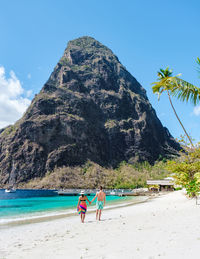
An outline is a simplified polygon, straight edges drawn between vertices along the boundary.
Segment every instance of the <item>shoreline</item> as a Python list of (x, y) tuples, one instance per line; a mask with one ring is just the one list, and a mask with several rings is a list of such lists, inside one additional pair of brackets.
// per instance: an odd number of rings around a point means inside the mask
[(85, 223), (81, 224), (79, 215), (76, 217), (72, 216), (54, 220), (29, 224), (21, 225), (17, 227), (2, 229), (0, 237), (0, 258), (3, 259), (41, 259), (53, 258), (64, 259), (103, 259), (119, 259), (123, 258), (130, 259), (186, 259), (190, 258), (195, 259), (199, 259), (200, 231), (199, 219), (200, 217), (200, 206), (195, 205), (195, 200), (186, 198), (182, 191), (176, 191), (159, 196), (155, 199), (151, 199), (147, 202), (137, 204), (108, 210), (103, 210), (102, 217), (102, 221), (96, 221), (94, 212), (86, 215)]
[[(1, 222), (1, 218), (0, 221), (0, 230), (21, 225), (50, 221), (52, 221), (68, 217), (72, 217), (77, 216), (77, 210), (76, 212), (74, 208), (69, 208), (65, 210), (64, 210), (48, 212), (39, 213), (35, 213), (35, 215), (28, 215), (27, 217), (19, 218), (11, 218), (9, 219), (5, 222)], [(129, 196), (127, 200), (120, 200), (108, 201), (108, 205), (105, 206), (104, 210), (109, 210), (116, 209), (122, 207), (130, 206), (135, 205), (139, 203), (147, 202), (150, 197), (146, 196), (136, 196), (138, 197), (132, 196), (134, 197), (130, 197)], [(94, 213), (96, 210), (95, 204), (90, 207), (88, 206), (87, 214)], [(143, 197), (143, 199), (140, 198)], [(25, 215), (20, 215), (23, 216)]]

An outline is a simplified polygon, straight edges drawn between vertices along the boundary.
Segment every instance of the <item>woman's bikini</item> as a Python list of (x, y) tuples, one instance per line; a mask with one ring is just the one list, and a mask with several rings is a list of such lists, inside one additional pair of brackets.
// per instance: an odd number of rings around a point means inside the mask
[(82, 200), (84, 199), (80, 199), (80, 202), (85, 202), (86, 204), (86, 199)]

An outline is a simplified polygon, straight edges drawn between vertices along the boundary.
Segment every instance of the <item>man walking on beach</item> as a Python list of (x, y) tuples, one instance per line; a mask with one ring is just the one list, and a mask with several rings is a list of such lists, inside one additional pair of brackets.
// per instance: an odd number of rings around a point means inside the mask
[(97, 197), (96, 208), (96, 220), (99, 220), (100, 222), (101, 218), (101, 212), (103, 208), (105, 205), (105, 201), (106, 195), (103, 191), (103, 189), (101, 185), (100, 187), (100, 191), (96, 193), (96, 196), (92, 199), (91, 204)]

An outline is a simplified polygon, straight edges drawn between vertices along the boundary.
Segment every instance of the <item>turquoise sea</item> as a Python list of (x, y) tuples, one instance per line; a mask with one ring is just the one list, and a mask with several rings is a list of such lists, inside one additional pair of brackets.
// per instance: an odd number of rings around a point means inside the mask
[[(4, 190), (0, 190), (0, 225), (5, 224), (10, 222), (25, 219), (23, 220), (39, 217), (50, 216), (74, 213), (76, 213), (77, 204), (79, 196), (58, 196), (55, 191), (33, 190), (17, 190), (16, 193), (12, 193), (6, 194)], [(131, 199), (138, 199), (135, 197), (126, 197), (110, 196), (106, 196), (106, 206), (111, 206), (119, 202), (125, 202)], [(88, 199), (91, 200), (95, 196), (88, 196)], [(92, 206), (88, 206), (88, 210), (95, 207)], [(91, 205), (95, 205), (94, 201)]]

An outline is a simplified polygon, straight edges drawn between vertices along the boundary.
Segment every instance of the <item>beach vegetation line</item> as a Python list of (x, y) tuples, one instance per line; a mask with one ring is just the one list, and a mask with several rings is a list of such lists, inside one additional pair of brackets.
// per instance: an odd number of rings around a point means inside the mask
[(131, 189), (143, 187), (146, 187), (146, 183), (147, 179), (163, 179), (170, 173), (165, 169), (166, 165), (166, 160), (164, 159), (159, 161), (158, 161), (153, 165), (151, 165), (147, 162), (140, 163), (130, 164), (126, 162), (122, 162), (116, 169), (103, 167), (93, 162), (89, 161), (85, 164), (83, 166), (67, 167), (56, 168), (52, 171), (47, 173), (44, 178), (36, 178), (32, 180), (27, 183), (21, 183), (17, 188), (24, 188), (37, 189), (44, 188), (51, 189), (80, 188), (86, 188), (90, 189), (94, 188), (98, 188), (100, 182), (105, 188), (112, 189)]
[(173, 178), (174, 178), (177, 185), (180, 185), (185, 188), (189, 197), (195, 197), (199, 195), (200, 193), (200, 146), (196, 146), (198, 147), (191, 149), (191, 148), (187, 150), (187, 153), (183, 153), (181, 157), (180, 158), (176, 160), (172, 160), (167, 162), (166, 170), (167, 170), (173, 174)]

